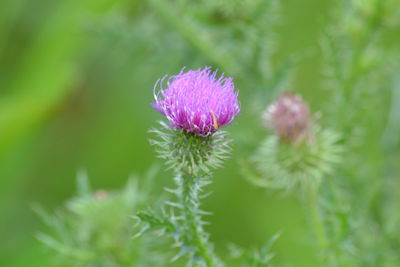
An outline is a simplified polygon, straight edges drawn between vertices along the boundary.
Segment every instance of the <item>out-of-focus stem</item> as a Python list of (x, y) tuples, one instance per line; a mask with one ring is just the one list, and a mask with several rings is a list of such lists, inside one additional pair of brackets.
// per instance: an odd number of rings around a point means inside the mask
[(311, 216), (311, 220), (319, 246), (323, 252), (323, 254), (328, 247), (328, 240), (326, 234), (325, 228), (323, 222), (320, 211), (318, 207), (318, 200), (317, 189), (311, 188), (307, 191), (308, 197), (308, 202), (310, 210)]

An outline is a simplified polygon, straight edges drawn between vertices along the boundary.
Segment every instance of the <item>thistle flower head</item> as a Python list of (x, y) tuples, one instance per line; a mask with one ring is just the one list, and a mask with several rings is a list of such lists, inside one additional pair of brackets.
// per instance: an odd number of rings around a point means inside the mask
[(225, 125), (229, 125), (238, 114), (240, 110), (238, 99), (238, 92), (235, 92), (232, 78), (225, 78), (223, 74), (217, 77), (217, 71), (212, 71), (210, 67), (202, 69), (185, 71), (183, 69), (179, 74), (169, 77), (166, 88), (162, 88), (162, 82), (166, 77), (157, 81), (155, 87), (160, 86), (160, 90), (154, 94), (156, 100), (151, 104), (154, 108), (166, 117), (172, 127), (204, 137), (209, 136)]
[(311, 125), (311, 117), (309, 108), (307, 104), (300, 96), (289, 93), (283, 93), (278, 99), (278, 100), (267, 108), (263, 115), (264, 121), (267, 127), (272, 129), (280, 138), (282, 140), (290, 142), (298, 142), (309, 136)]

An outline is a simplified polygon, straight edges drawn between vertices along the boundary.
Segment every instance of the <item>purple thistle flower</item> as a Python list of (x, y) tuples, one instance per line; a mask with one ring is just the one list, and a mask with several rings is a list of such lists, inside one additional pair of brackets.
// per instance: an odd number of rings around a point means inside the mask
[(155, 101), (151, 104), (154, 108), (166, 117), (172, 127), (183, 130), (187, 132), (192, 132), (197, 135), (205, 137), (211, 135), (220, 128), (231, 123), (235, 117), (239, 114), (240, 110), (238, 99), (238, 92), (234, 91), (233, 78), (225, 78), (223, 74), (217, 77), (217, 71), (212, 72), (211, 67), (205, 67), (204, 69), (190, 70), (185, 73), (183, 68), (180, 73), (169, 77), (166, 88), (162, 88), (162, 82), (167, 76), (157, 81), (155, 88), (160, 84), (160, 91), (154, 93)]
[(283, 93), (276, 102), (270, 105), (263, 114), (264, 121), (267, 127), (272, 129), (280, 138), (282, 140), (292, 142), (299, 142), (310, 136), (311, 118), (310, 111), (308, 105), (300, 96), (289, 93)]

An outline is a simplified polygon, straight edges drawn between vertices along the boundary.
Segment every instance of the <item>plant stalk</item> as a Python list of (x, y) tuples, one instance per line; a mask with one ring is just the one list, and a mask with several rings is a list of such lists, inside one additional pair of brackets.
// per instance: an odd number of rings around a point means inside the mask
[(317, 240), (318, 240), (318, 244), (322, 251), (325, 252), (328, 247), (328, 241), (325, 229), (319, 208), (318, 207), (318, 201), (317, 188), (312, 188), (307, 190), (309, 208), (311, 213), (311, 222), (313, 226)]
[(196, 249), (194, 253), (194, 257), (203, 260), (206, 267), (211, 267), (215, 266), (215, 261), (214, 263), (215, 256), (211, 250), (206, 235), (202, 226), (201, 216), (199, 208), (200, 208), (200, 197), (202, 186), (204, 183), (203, 178), (199, 178), (187, 172), (177, 176), (180, 193), (180, 203), (182, 207), (182, 214), (185, 224), (185, 241)]

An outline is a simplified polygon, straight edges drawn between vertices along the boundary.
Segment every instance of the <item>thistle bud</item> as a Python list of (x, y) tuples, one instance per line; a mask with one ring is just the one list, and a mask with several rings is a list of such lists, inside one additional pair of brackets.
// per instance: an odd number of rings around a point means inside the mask
[(311, 133), (311, 121), (312, 121), (308, 105), (300, 96), (289, 93), (284, 93), (279, 97), (277, 101), (269, 106), (263, 114), (263, 119), (266, 126), (276, 133), (282, 141), (293, 143), (298, 143), (310, 137)]
[(335, 166), (340, 160), (340, 156), (342, 152), (342, 148), (338, 143), (341, 136), (330, 130), (322, 128), (313, 122), (312, 116), (308, 105), (300, 96), (289, 93), (284, 93), (279, 97), (277, 101), (269, 106), (263, 115), (264, 122), (275, 134), (266, 137), (253, 154), (245, 171), (250, 180), (258, 186), (290, 190), (300, 188), (302, 192), (317, 188), (325, 176), (331, 174)]
[(101, 201), (105, 200), (109, 198), (109, 192), (108, 192), (105, 190), (99, 190), (95, 192), (94, 196), (95, 200), (100, 201)]

